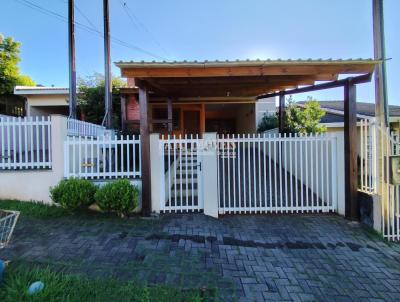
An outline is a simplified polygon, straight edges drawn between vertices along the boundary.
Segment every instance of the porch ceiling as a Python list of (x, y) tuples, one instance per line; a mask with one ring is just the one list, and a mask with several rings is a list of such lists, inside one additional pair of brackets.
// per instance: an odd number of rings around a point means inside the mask
[(328, 81), (337, 80), (340, 74), (363, 74), (372, 73), (378, 61), (357, 59), (359, 60), (287, 60), (248, 61), (180, 62), (119, 62), (115, 64), (121, 69), (122, 76), (134, 79), (137, 86), (146, 85), (153, 95), (161, 97), (186, 98), (195, 97), (255, 97), (262, 94), (309, 85), (313, 85), (317, 81)]

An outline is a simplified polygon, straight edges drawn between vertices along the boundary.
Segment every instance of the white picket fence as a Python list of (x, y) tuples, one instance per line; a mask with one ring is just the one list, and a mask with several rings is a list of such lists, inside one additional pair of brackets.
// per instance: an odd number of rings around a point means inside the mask
[(161, 203), (160, 208), (161, 212), (186, 212), (199, 211), (204, 209), (202, 189), (201, 166), (202, 139), (193, 135), (181, 137), (171, 136), (163, 137), (159, 141), (159, 148), (162, 158), (160, 170), (162, 174), (162, 178), (164, 182), (160, 189), (161, 199)]
[(393, 133), (391, 133), (389, 128), (384, 129), (379, 129), (381, 132), (381, 137), (380, 146), (382, 151), (381, 166), (381, 181), (382, 187), (381, 191), (382, 197), (381, 207), (382, 215), (382, 229), (384, 238), (385, 238), (391, 241), (400, 241), (400, 185), (393, 184), (391, 180), (390, 170), (392, 169), (391, 164), (391, 158), (400, 156), (400, 135)]
[(64, 175), (66, 178), (103, 179), (130, 178), (137, 178), (141, 177), (141, 170), (140, 151), (141, 153), (140, 136), (122, 136), (107, 137), (103, 136), (97, 137), (68, 136), (64, 144), (64, 158), (65, 168)]
[[(391, 174), (391, 169), (396, 168), (391, 166), (391, 161), (400, 155), (400, 136), (395, 133), (391, 133), (389, 128), (382, 127), (368, 120), (362, 120), (360, 123), (360, 134), (359, 138), (360, 144), (360, 181), (359, 190), (368, 194), (377, 194), (380, 196), (382, 221), (382, 233), (384, 238), (391, 241), (400, 241), (400, 186), (393, 182)], [(378, 180), (378, 172), (379, 174), (379, 183)], [(380, 150), (378, 155), (378, 149)]]
[(51, 117), (33, 117), (19, 118), (0, 116), (0, 169), (38, 169), (51, 168), (52, 164), (51, 139)]
[(335, 212), (337, 207), (336, 137), (323, 135), (303, 135), (285, 136), (278, 135), (223, 135), (218, 138), (219, 157), (218, 162), (219, 208), (220, 214), (244, 213), (294, 213), (317, 212)]
[(376, 125), (368, 120), (361, 120), (359, 123), (359, 141), (360, 145), (359, 152), (360, 159), (359, 172), (360, 175), (359, 180), (359, 190), (365, 193), (369, 194), (373, 194), (377, 192), (377, 167), (378, 163), (376, 157), (377, 159), (377, 152), (376, 147), (377, 143), (377, 138)]
[(67, 123), (67, 129), (68, 135), (73, 136), (80, 136), (89, 137), (87, 136), (99, 137), (105, 135), (106, 128), (103, 126), (87, 122), (74, 119), (68, 118)]

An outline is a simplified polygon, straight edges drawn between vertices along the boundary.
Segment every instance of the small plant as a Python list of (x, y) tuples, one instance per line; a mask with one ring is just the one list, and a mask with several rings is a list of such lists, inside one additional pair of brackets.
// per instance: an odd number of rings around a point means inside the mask
[(125, 179), (126, 180), (119, 180), (112, 182), (108, 183), (102, 187), (98, 189), (95, 195), (95, 199), (97, 204), (102, 211), (110, 212), (114, 211), (122, 217), (126, 216), (136, 208), (138, 204), (139, 192), (138, 188)]
[(265, 113), (259, 123), (257, 128), (258, 132), (263, 132), (268, 130), (273, 129), (278, 127), (278, 119), (276, 115), (272, 114), (267, 114)]
[(96, 188), (94, 184), (87, 180), (70, 178), (72, 179), (68, 179), (60, 181), (58, 185), (50, 189), (50, 196), (53, 201), (68, 210), (74, 211), (86, 208), (91, 205), (94, 201), (94, 195), (96, 192)]

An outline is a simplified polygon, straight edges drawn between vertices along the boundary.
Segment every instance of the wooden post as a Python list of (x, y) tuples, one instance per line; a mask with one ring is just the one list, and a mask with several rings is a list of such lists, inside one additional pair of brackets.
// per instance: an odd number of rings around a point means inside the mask
[(107, 129), (112, 129), (113, 104), (112, 103), (112, 79), (110, 61), (111, 63), (110, 54), (110, 41), (109, 10), (109, 0), (103, 0), (103, 6), (104, 28), (104, 53), (105, 75), (105, 114), (103, 122)]
[(201, 104), (200, 115), (200, 134), (202, 138), (202, 135), (206, 132), (205, 129), (205, 104), (203, 103)]
[(285, 96), (284, 92), (280, 92), (279, 95), (279, 116), (278, 120), (279, 124), (279, 133), (283, 133), (284, 129), (284, 120), (285, 102)]
[(68, 34), (69, 56), (69, 117), (75, 119), (77, 118), (76, 109), (77, 105), (76, 96), (76, 75), (75, 52), (75, 33), (74, 26), (75, 28), (74, 13), (74, 0), (68, 0)]
[(126, 117), (127, 119), (126, 112), (126, 96), (125, 94), (121, 94), (120, 99), (121, 97), (121, 129), (124, 133), (125, 132), (126, 122)]
[(146, 87), (139, 87), (139, 96), (140, 118), (140, 130), (141, 150), (142, 186), (142, 214), (145, 216), (149, 216), (151, 213), (151, 181), (150, 158), (150, 142), (149, 133), (148, 110), (148, 92)]
[(344, 144), (345, 160), (344, 164), (345, 170), (345, 217), (351, 220), (358, 220), (359, 216), (359, 206), (357, 198), (358, 180), (357, 144), (357, 122), (356, 99), (356, 86), (350, 77), (344, 87)]
[(173, 114), (172, 99), (170, 98), (168, 98), (167, 108), (168, 114), (167, 119), (168, 117), (168, 133), (171, 134), (172, 134), (173, 128)]

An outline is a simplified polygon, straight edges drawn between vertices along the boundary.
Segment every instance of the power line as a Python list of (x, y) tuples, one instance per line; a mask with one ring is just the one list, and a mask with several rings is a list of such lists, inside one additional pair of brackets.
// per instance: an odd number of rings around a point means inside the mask
[[(64, 22), (68, 23), (68, 18), (58, 13), (43, 7), (35, 3), (28, 0), (14, 0), (21, 4), (46, 15), (54, 17)], [(130, 49), (141, 52), (152, 57), (159, 59), (165, 60), (164, 58), (135, 45), (131, 44), (116, 37), (110, 36), (111, 40), (115, 43)], [(82, 23), (75, 21), (75, 26), (88, 32), (93, 33), (104, 39), (102, 32), (101, 32), (95, 28), (90, 27)]]
[(120, 4), (121, 4), (125, 12), (131, 21), (134, 26), (139, 28), (141, 27), (153, 41), (167, 56), (169, 55), (167, 51), (166, 50), (152, 33), (139, 19), (130, 8), (127, 3), (128, 2), (124, 1), (120, 0)]
[(74, 5), (78, 12), (78, 13), (82, 14), (81, 15), (88, 23), (93, 29), (97, 30), (97, 28), (86, 15), (77, 5), (75, 2), (75, 5)]

